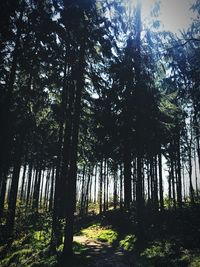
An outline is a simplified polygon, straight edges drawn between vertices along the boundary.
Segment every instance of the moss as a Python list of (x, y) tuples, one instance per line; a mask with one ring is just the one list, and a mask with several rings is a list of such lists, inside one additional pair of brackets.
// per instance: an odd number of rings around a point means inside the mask
[(172, 241), (158, 242), (159, 241), (152, 243), (149, 247), (145, 249), (143, 253), (141, 253), (141, 258), (144, 266), (160, 266), (181, 267), (200, 267), (200, 263), (199, 250), (195, 251), (196, 250), (191, 250), (180, 247), (177, 250), (177, 244)]
[(3, 266), (7, 266), (12, 267), (17, 266), (24, 263), (31, 255), (32, 253), (32, 249), (28, 248), (30, 249), (22, 249), (8, 255), (4, 260), (0, 261), (0, 266), (5, 267)]
[(200, 257), (194, 257), (194, 258), (190, 264), (189, 267), (200, 267)]
[(134, 248), (134, 244), (135, 246), (136, 239), (135, 235), (127, 235), (123, 238), (125, 239), (123, 239), (119, 242), (119, 246), (125, 250), (128, 251), (132, 251)]
[(102, 242), (106, 242), (110, 244), (112, 244), (117, 240), (118, 236), (117, 232), (110, 228), (101, 227), (100, 224), (95, 224), (85, 229), (81, 230), (81, 233), (92, 239), (97, 240)]
[(15, 240), (12, 244), (12, 248), (15, 249), (15, 248), (18, 249), (20, 247), (26, 245), (29, 241), (30, 243), (31, 237), (31, 236), (32, 235), (29, 234), (25, 235), (20, 238)]
[(57, 265), (57, 257), (55, 256), (50, 256), (50, 257), (46, 255), (46, 257), (44, 257), (40, 260), (37, 259), (37, 262), (33, 262), (26, 266), (29, 267), (53, 267)]

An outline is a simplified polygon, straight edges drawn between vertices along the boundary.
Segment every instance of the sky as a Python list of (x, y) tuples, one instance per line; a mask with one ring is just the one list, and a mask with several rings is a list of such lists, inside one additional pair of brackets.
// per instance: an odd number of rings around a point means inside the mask
[[(195, 0), (160, 0), (160, 13), (159, 17), (158, 17), (163, 25), (163, 29), (168, 31), (168, 30), (178, 34), (180, 30), (187, 29), (188, 27), (191, 23), (193, 16), (194, 18), (194, 13), (190, 9), (191, 5), (195, 3)], [(143, 19), (148, 16), (152, 7), (154, 6), (155, 0), (141, 0), (142, 4), (142, 17)], [(133, 0), (131, 1), (135, 1), (137, 0)]]

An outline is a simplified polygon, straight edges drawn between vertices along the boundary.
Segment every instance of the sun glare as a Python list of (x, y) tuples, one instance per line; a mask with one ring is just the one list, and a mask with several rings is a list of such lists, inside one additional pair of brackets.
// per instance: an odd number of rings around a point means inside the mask
[[(195, 3), (195, 0), (160, 0), (160, 13), (158, 17), (161, 23), (162, 28), (165, 30), (173, 32), (178, 34), (180, 31), (188, 28), (194, 16), (194, 14), (191, 9), (191, 5)], [(140, 0), (142, 4), (142, 19), (145, 23), (150, 15), (152, 8), (155, 6), (156, 0)], [(137, 0), (132, 0), (132, 4), (136, 4)]]

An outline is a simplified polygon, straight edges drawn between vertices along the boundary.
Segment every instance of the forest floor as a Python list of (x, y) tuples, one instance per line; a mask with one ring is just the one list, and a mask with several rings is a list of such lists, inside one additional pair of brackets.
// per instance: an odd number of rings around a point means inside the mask
[[(134, 220), (134, 212), (129, 212), (117, 210), (109, 211), (101, 215), (91, 215), (83, 217), (76, 217), (75, 223), (74, 244), (74, 258), (69, 262), (67, 262), (65, 267), (200, 267), (200, 207), (186, 207), (180, 210), (166, 210), (162, 216), (152, 216), (147, 212), (144, 219), (144, 241), (139, 250), (136, 235), (136, 226)], [(8, 244), (4, 242), (0, 233), (0, 267), (60, 267), (58, 263), (63, 248), (63, 244), (59, 247), (56, 255), (52, 255), (49, 250), (49, 245), (51, 233), (51, 215), (41, 213), (36, 224), (33, 224), (33, 217), (23, 217), (20, 212), (16, 225), (16, 229), (15, 238)]]
[[(93, 239), (89, 238), (86, 235), (82, 236), (84, 235), (80, 236), (76, 236), (74, 237), (74, 241), (79, 243), (87, 247), (87, 257), (92, 260), (88, 262), (87, 266), (90, 267), (126, 267), (133, 266), (129, 260), (125, 255), (123, 250), (119, 248), (113, 248), (109, 243), (105, 242), (97, 241)], [(128, 260), (129, 262), (126, 261)]]

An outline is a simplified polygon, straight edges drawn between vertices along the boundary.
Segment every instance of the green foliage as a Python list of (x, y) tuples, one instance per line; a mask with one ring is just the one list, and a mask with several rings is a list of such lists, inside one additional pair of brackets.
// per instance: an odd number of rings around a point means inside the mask
[[(73, 244), (73, 251), (75, 255), (81, 255), (87, 252), (88, 250), (88, 248), (84, 245), (76, 241), (74, 241)], [(62, 252), (63, 250), (64, 244), (61, 244), (57, 250), (58, 252)]]
[(171, 249), (171, 244), (167, 242), (163, 243), (163, 244), (160, 242), (155, 242), (155, 243), (150, 246), (151, 247), (146, 248), (144, 252), (140, 255), (147, 257), (148, 258), (160, 257), (164, 257), (170, 253)]
[(27, 258), (31, 256), (32, 252), (32, 249), (28, 248), (26, 249), (22, 249), (15, 252), (6, 257), (4, 260), (0, 261), (0, 265), (3, 267), (4, 266), (8, 266), (13, 267), (17, 265), (17, 264), (21, 265), (19, 264), (24, 264), (26, 262)]
[(200, 267), (200, 257), (195, 257), (190, 264), (189, 267)]
[[(37, 227), (32, 225), (27, 230), (26, 227), (24, 233), (17, 237), (17, 235), (11, 246), (7, 251), (5, 247), (0, 247), (0, 251), (5, 251), (5, 256), (0, 261), (0, 267), (14, 267), (18, 266), (31, 267), (52, 267), (56, 265), (57, 261), (57, 255), (49, 255), (50, 230), (49, 225), (49, 218), (50, 217), (46, 216), (46, 221), (42, 216), (43, 224), (38, 223)], [(20, 220), (25, 220), (21, 217), (16, 225), (18, 232), (22, 233), (22, 224)]]
[(118, 236), (117, 232), (112, 229), (106, 228), (99, 225), (101, 224), (93, 224), (93, 225), (85, 229), (81, 230), (81, 233), (86, 235), (88, 237), (92, 239), (97, 240), (102, 242), (106, 242), (110, 244), (112, 244), (117, 240)]
[[(31, 267), (52, 267), (56, 265), (57, 261), (57, 256), (55, 255), (49, 255), (48, 248), (44, 243), (40, 240), (41, 243), (39, 243), (32, 238), (27, 240), (26, 244), (21, 245), (19, 240), (19, 243), (16, 239), (11, 249), (4, 258), (4, 259), (0, 260), (0, 266), (3, 267), (14, 267), (18, 266)], [(18, 248), (17, 246), (18, 243)]]
[(40, 242), (44, 244), (45, 245), (47, 245), (49, 243), (50, 239), (50, 235), (46, 232), (43, 230), (41, 231), (35, 231), (34, 234), (34, 238), (35, 240)]
[(141, 254), (141, 258), (144, 265), (145, 266), (162, 266), (183, 267), (199, 267), (200, 265), (200, 257), (197, 255), (199, 251), (195, 251), (187, 249), (183, 249), (182, 247), (178, 247), (178, 246), (179, 245), (174, 242), (170, 241), (165, 240), (167, 241), (158, 242), (160, 241), (151, 242), (153, 243), (145, 249)]
[(132, 251), (134, 248), (135, 243), (137, 239), (136, 239), (135, 235), (126, 235), (124, 239), (122, 239), (119, 243), (120, 247), (127, 251)]

